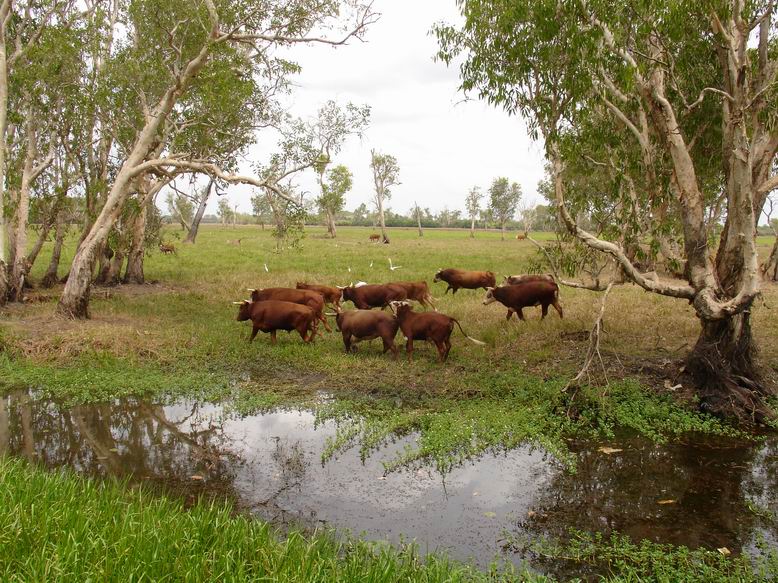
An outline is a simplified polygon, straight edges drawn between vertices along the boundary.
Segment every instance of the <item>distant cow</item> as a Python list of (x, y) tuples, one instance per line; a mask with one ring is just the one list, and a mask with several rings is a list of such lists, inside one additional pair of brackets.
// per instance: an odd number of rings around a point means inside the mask
[(527, 274), (525, 275), (519, 275), (505, 276), (504, 284), (509, 285), (518, 285), (533, 281), (545, 281), (551, 283), (556, 283), (552, 274)]
[(304, 342), (311, 342), (317, 331), (317, 316), (313, 309), (306, 306), (291, 302), (272, 300), (251, 302), (246, 300), (242, 302), (233, 302), (240, 305), (237, 320), (241, 321), (252, 320), (253, 328), (248, 342), (252, 342), (259, 331), (271, 333), (271, 343), (276, 345), (276, 330), (297, 331)]
[(391, 284), (403, 287), (406, 291), (407, 295), (407, 299), (416, 301), (425, 307), (431, 307), (434, 309), (433, 299), (430, 293), (428, 285), (425, 281), (411, 282), (403, 281), (405, 282), (390, 282)]
[(369, 235), (369, 241), (374, 242), (379, 242), (381, 238), (379, 234), (375, 234), (375, 233)]
[(346, 352), (350, 352), (356, 349), (355, 344), (359, 342), (378, 338), (382, 339), (384, 348), (383, 353), (391, 350), (393, 357), (397, 358), (398, 351), (394, 341), (399, 325), (397, 319), (392, 315), (384, 312), (360, 309), (348, 311), (339, 312), (336, 317), (337, 328), (341, 331)]
[(242, 237), (241, 239), (229, 240), (228, 239), (227, 244), (236, 246), (240, 247), (241, 245)]
[(342, 295), (342, 291), (338, 287), (315, 284), (310, 284), (303, 282), (297, 282), (296, 287), (297, 289), (313, 291), (322, 295), (326, 303), (332, 304), (335, 308), (339, 308)]
[(267, 288), (263, 289), (250, 289), (252, 301), (261, 301), (272, 300), (285, 301), (307, 306), (314, 310), (317, 317), (324, 325), (327, 331), (332, 331), (327, 322), (324, 313), (325, 302), (321, 294), (313, 291), (290, 288)]
[(343, 296), (343, 301), (351, 301), (359, 309), (370, 309), (376, 307), (384, 308), (389, 305), (391, 301), (401, 301), (407, 299), (407, 292), (403, 287), (392, 284), (368, 284), (360, 286), (351, 286), (342, 288)]
[(513, 313), (516, 312), (520, 320), (524, 320), (522, 309), (526, 307), (532, 307), (540, 305), (542, 309), (542, 320), (547, 314), (549, 305), (553, 305), (562, 319), (563, 311), (558, 299), (559, 288), (556, 284), (545, 281), (531, 281), (518, 285), (512, 285), (489, 288), (483, 302), (485, 306), (497, 300), (509, 309), (505, 319), (510, 319)]
[(520, 233), (516, 235), (516, 239), (519, 240), (523, 240), (527, 239), (528, 235), (526, 232), (524, 233)]
[(176, 250), (174, 245), (170, 243), (160, 243), (159, 246), (159, 250), (164, 254), (176, 254)]
[(463, 330), (458, 320), (443, 314), (434, 312), (414, 312), (408, 302), (393, 302), (391, 306), (396, 315), (401, 330), (406, 338), (406, 350), (408, 361), (412, 361), (413, 347), (413, 340), (422, 340), (434, 343), (438, 351), (441, 363), (446, 361), (451, 348), (450, 336), (456, 324), (464, 336), (476, 344), (483, 345), (484, 343), (468, 336)]
[(469, 271), (457, 269), (441, 269), (435, 275), (433, 282), (445, 281), (448, 285), (445, 293), (452, 289), (455, 294), (460, 288), (469, 289), (496, 287), (495, 273), (488, 271)]

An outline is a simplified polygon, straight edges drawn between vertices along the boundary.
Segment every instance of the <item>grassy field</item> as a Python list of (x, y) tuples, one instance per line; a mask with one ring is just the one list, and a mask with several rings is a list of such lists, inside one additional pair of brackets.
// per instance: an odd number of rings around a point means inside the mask
[[(593, 367), (592, 385), (574, 392), (560, 390), (580, 366), (588, 344), (588, 333), (600, 304), (600, 294), (563, 288), (564, 320), (553, 312), (542, 322), (538, 309), (530, 309), (528, 322), (506, 321), (504, 308), (497, 304), (482, 306), (482, 290), (443, 295), (445, 284), (430, 284), (441, 311), (460, 319), (467, 333), (488, 343), (484, 348), (473, 345), (455, 331), (450, 359), (444, 366), (436, 362), (434, 348), (420, 346), (413, 364), (381, 356), (378, 341), (361, 345), (358, 354), (345, 355), (339, 333), (327, 334), (312, 345), (304, 345), (296, 335), (281, 334), (275, 348), (264, 334), (248, 345), (249, 324), (235, 322), (236, 309), (230, 302), (247, 297), (247, 287), (293, 286), (298, 280), (342, 285), (361, 280), (378, 283), (394, 279), (431, 280), (438, 267), (489, 269), (498, 274), (523, 273), (535, 249), (528, 241), (500, 240), (499, 232), (480, 233), (472, 240), (464, 230), (428, 230), (422, 240), (411, 230), (392, 230), (392, 245), (368, 243), (369, 229), (341, 228), (337, 240), (326, 238), (322, 229), (310, 228), (299, 249), (277, 253), (269, 231), (253, 227), (224, 228), (207, 226), (194, 246), (177, 245), (178, 255), (151, 254), (146, 260), (146, 276), (154, 284), (94, 290), (90, 322), (70, 322), (53, 316), (59, 290), (31, 293), (31, 302), (3, 310), (0, 331), (0, 376), (7, 384), (33, 386), (55, 396), (80, 401), (93, 401), (129, 394), (197, 394), (214, 399), (230, 398), (238, 408), (256, 409), (284, 402), (317, 402), (322, 390), (338, 398), (320, 412), (344, 420), (344, 440), (353, 438), (356, 424), (367, 418), (366, 450), (397, 431), (421, 430), (420, 446), (403, 461), (431, 458), (442, 472), (463, 458), (491, 447), (512, 447), (525, 441), (537, 441), (566, 462), (564, 437), (579, 433), (609, 434), (614, 427), (632, 428), (659, 440), (689, 430), (730, 433), (734, 430), (696, 413), (688, 386), (669, 394), (684, 355), (697, 338), (698, 324), (691, 308), (683, 302), (643, 292), (634, 286), (615, 287), (608, 304), (602, 350), (605, 368)], [(778, 303), (778, 287), (766, 286), (764, 303), (755, 309), (755, 331), (766, 369), (774, 374), (778, 367), (778, 322), (769, 307)], [(169, 230), (165, 239), (175, 242), (180, 232)], [(388, 258), (401, 269), (390, 272)], [(759, 241), (766, 252), (770, 241)]]
[[(574, 457), (567, 450), (567, 440), (584, 435), (612, 436), (617, 429), (631, 429), (661, 442), (688, 431), (735, 435), (738, 430), (697, 412), (690, 387), (672, 390), (685, 353), (696, 340), (698, 324), (690, 306), (627, 286), (615, 288), (608, 303), (602, 350), (604, 367), (593, 368), (590, 385), (572, 391), (561, 390), (582, 364), (592, 323), (601, 303), (598, 293), (562, 288), (563, 321), (553, 312), (541, 323), (539, 309), (528, 310), (528, 322), (505, 321), (505, 310), (499, 305), (482, 306), (483, 291), (443, 295), (444, 284), (430, 284), (440, 310), (460, 319), (467, 333), (486, 342), (485, 348), (472, 345), (456, 331), (449, 361), (441, 366), (432, 347), (419, 346), (413, 363), (381, 356), (379, 342), (361, 344), (359, 353), (346, 355), (337, 332), (304, 346), (297, 335), (282, 335), (274, 348), (265, 334), (248, 344), (248, 324), (236, 322), (233, 301), (245, 298), (247, 287), (293, 286), (297, 280), (343, 285), (353, 281), (428, 280), (442, 267), (488, 269), (500, 274), (523, 273), (535, 249), (528, 241), (500, 240), (499, 233), (481, 233), (472, 241), (464, 231), (427, 230), (422, 240), (411, 230), (393, 230), (391, 246), (368, 243), (369, 229), (340, 229), (338, 239), (327, 239), (322, 229), (310, 229), (300, 248), (275, 254), (270, 232), (253, 227), (225, 228), (206, 226), (195, 246), (178, 245), (179, 231), (169, 230), (165, 238), (177, 244), (177, 256), (152, 253), (146, 260), (147, 285), (94, 290), (89, 322), (65, 321), (54, 316), (59, 290), (32, 290), (29, 302), (0, 310), (0, 384), (35, 387), (39, 394), (77, 402), (98, 401), (131, 394), (160, 398), (187, 395), (228, 402), (243, 412), (288, 403), (316, 406), (319, 415), (340, 420), (341, 430), (329, 453), (358, 440), (366, 454), (393, 435), (418, 431), (418, 444), (395, 463), (429, 463), (442, 472), (487, 449), (511, 448), (530, 441), (541, 445), (574, 471)], [(440, 581), (529, 580), (528, 573), (482, 574), (434, 556), (421, 560), (413, 550), (393, 550), (357, 541), (337, 542), (328, 533), (277, 535), (268, 525), (234, 516), (228, 507), (201, 504), (186, 513), (179, 503), (111, 484), (99, 485), (68, 475), (50, 475), (12, 461), (0, 461), (0, 578), (4, 580), (158, 580), (180, 564), (180, 580), (353, 581)], [(748, 581), (759, 577), (760, 568), (775, 573), (776, 566), (751, 565), (746, 558), (724, 559), (715, 553), (614, 540), (593, 542), (584, 535), (565, 546), (537, 551), (569, 560), (610, 565), (611, 580)], [(755, 312), (755, 331), (765, 369), (775, 378), (778, 366), (777, 286), (768, 285)], [(32, 278), (38, 278), (47, 258), (46, 248)], [(766, 253), (771, 242), (765, 238), (759, 246)], [(388, 257), (402, 269), (389, 271)], [(74, 253), (72, 240), (62, 263)]]

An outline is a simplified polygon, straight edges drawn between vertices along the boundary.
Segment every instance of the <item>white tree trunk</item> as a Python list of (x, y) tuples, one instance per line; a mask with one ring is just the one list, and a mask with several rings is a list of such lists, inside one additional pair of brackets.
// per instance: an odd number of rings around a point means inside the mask
[(0, 6), (0, 305), (4, 305), (8, 295), (8, 277), (6, 261), (7, 254), (6, 249), (7, 238), (5, 210), (5, 167), (7, 114), (8, 102), (8, 73), (6, 39), (6, 26), (7, 18), (11, 8), (11, 0), (3, 0)]

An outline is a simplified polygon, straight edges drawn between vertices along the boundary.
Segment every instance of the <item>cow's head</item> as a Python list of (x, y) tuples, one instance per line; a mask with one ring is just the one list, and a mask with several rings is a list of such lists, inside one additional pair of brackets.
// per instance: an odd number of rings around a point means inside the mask
[(245, 300), (241, 302), (232, 302), (233, 304), (239, 306), (238, 314), (236, 320), (239, 321), (245, 321), (251, 318), (251, 310), (252, 302), (249, 300)]
[(336, 286), (341, 290), (342, 300), (347, 301), (354, 301), (354, 293), (355, 289), (354, 286)]
[(443, 270), (443, 268), (440, 268), (435, 274), (433, 281), (434, 282), (442, 281), (440, 275)]
[(490, 271), (487, 271), (486, 273), (488, 281), (487, 282), (491, 288), (496, 286), (496, 277), (494, 273)]
[(251, 301), (257, 301), (263, 288), (256, 289), (250, 288), (246, 290), (251, 293), (251, 297), (250, 295)]
[(494, 287), (489, 287), (488, 286), (486, 295), (483, 301), (483, 305), (487, 305), (496, 301), (496, 299), (493, 292), (494, 292)]
[(393, 301), (389, 303), (389, 306), (394, 315), (399, 319), (413, 310), (410, 303), (406, 301)]

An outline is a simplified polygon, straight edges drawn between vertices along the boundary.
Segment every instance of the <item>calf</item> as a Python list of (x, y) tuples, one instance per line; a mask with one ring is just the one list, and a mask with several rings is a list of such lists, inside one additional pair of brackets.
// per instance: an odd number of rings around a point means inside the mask
[(304, 342), (311, 342), (317, 331), (317, 316), (314, 310), (306, 306), (292, 302), (272, 300), (251, 302), (247, 300), (233, 303), (240, 305), (237, 321), (252, 320), (253, 328), (248, 342), (252, 342), (259, 331), (271, 333), (271, 343), (275, 345), (277, 341), (276, 334), (277, 330), (284, 330), (288, 331), (297, 330)]
[(384, 348), (383, 353), (391, 350), (393, 357), (397, 358), (398, 351), (394, 341), (399, 325), (397, 319), (393, 316), (384, 312), (360, 309), (351, 311), (339, 312), (336, 317), (337, 326), (342, 334), (346, 352), (356, 351), (356, 346), (352, 346), (352, 337), (354, 338), (353, 345), (361, 341), (370, 340), (380, 337), (382, 339)]
[(340, 306), (340, 302), (342, 297), (342, 291), (338, 287), (315, 284), (310, 284), (302, 282), (297, 282), (296, 287), (298, 289), (313, 291), (322, 295), (326, 303), (333, 305), (337, 310)]
[(379, 242), (380, 240), (380, 235), (376, 234), (372, 234), (369, 236), (369, 240), (372, 242)]
[(504, 283), (506, 285), (517, 285), (533, 281), (544, 281), (556, 284), (554, 277), (550, 274), (528, 274), (526, 275), (521, 275), (505, 276)]
[(406, 338), (406, 350), (408, 361), (412, 361), (413, 347), (413, 340), (422, 340), (434, 343), (438, 351), (440, 362), (446, 361), (451, 348), (450, 337), (456, 323), (464, 336), (478, 345), (484, 345), (484, 343), (468, 336), (463, 330), (458, 320), (443, 314), (430, 312), (415, 313), (407, 302), (393, 302), (391, 306), (396, 315), (399, 326)]
[(351, 301), (359, 309), (369, 309), (375, 307), (385, 308), (393, 301), (402, 301), (407, 299), (407, 292), (403, 287), (392, 284), (368, 284), (359, 286), (351, 286), (342, 288), (343, 296), (343, 301)]
[(433, 282), (445, 281), (448, 285), (445, 293), (452, 289), (455, 294), (460, 288), (473, 289), (494, 287), (496, 284), (495, 273), (488, 271), (469, 271), (457, 269), (441, 269), (435, 275)]
[(170, 243), (160, 243), (159, 246), (159, 250), (164, 254), (176, 254), (176, 250), (174, 245)]
[(391, 282), (391, 285), (401, 286), (405, 289), (407, 295), (407, 299), (416, 301), (425, 307), (431, 307), (435, 309), (432, 297), (429, 291), (428, 284), (424, 281), (420, 281), (418, 282)]
[(307, 306), (314, 310), (318, 319), (324, 324), (325, 328), (328, 332), (332, 331), (327, 322), (324, 314), (325, 300), (319, 292), (289, 288), (266, 288), (264, 289), (248, 289), (251, 293), (251, 300), (256, 301), (277, 300), (290, 302)]
[(485, 306), (497, 300), (509, 309), (505, 319), (510, 319), (513, 313), (517, 313), (520, 320), (524, 320), (522, 309), (526, 307), (542, 306), (542, 320), (547, 314), (549, 305), (553, 305), (562, 319), (563, 311), (558, 299), (559, 288), (556, 284), (545, 281), (530, 281), (519, 285), (512, 285), (489, 288), (483, 302)]

